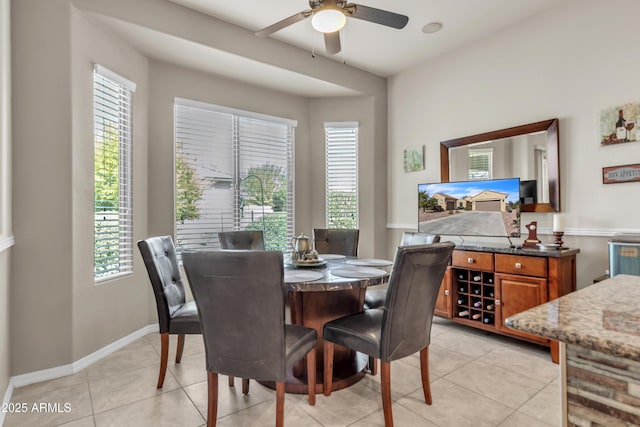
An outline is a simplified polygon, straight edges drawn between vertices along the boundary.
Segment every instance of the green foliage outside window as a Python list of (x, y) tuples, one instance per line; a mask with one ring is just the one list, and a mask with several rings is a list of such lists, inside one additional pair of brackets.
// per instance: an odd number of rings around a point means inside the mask
[(418, 207), (424, 211), (431, 210), (438, 210), (439, 206), (437, 199), (429, 196), (427, 192), (423, 191), (420, 191), (419, 194)]
[(286, 201), (287, 182), (284, 168), (273, 164), (266, 163), (262, 165), (249, 168), (242, 182), (242, 190), (245, 196), (244, 205), (272, 206), (275, 211), (282, 211), (285, 205)]
[(272, 206), (274, 213), (266, 213), (264, 217), (253, 222), (245, 229), (250, 230), (263, 230), (266, 250), (289, 251), (289, 243), (287, 233), (287, 214), (286, 210), (287, 196), (287, 181), (284, 167), (267, 163), (249, 168), (242, 182), (242, 191), (245, 197), (244, 205)]
[[(183, 156), (176, 154), (175, 175), (176, 173), (176, 221), (184, 224), (185, 220), (191, 220), (200, 218), (200, 214), (197, 202), (202, 198), (203, 192), (203, 185), (194, 168), (186, 162)], [(180, 152), (183, 150), (179, 149), (175, 152)]]
[[(96, 277), (119, 271), (119, 146), (120, 145), (118, 132), (116, 126), (108, 123), (103, 123), (102, 128), (104, 136), (101, 141), (96, 141), (94, 155), (94, 272)], [(112, 262), (106, 262), (109, 258)]]
[(353, 192), (334, 192), (329, 193), (327, 210), (330, 214), (329, 222), (328, 226), (332, 228), (342, 228), (349, 229), (358, 227), (357, 222), (357, 194)]
[(264, 234), (265, 250), (286, 251), (290, 250), (289, 241), (287, 234), (287, 212), (275, 212), (273, 213), (269, 213), (264, 216), (264, 230), (262, 218), (253, 222), (246, 227), (246, 230), (263, 230)]
[[(242, 205), (272, 206), (274, 213), (268, 213), (247, 225), (246, 230), (263, 230), (266, 250), (289, 251), (289, 240), (287, 234), (287, 214), (286, 210), (287, 196), (287, 181), (284, 168), (276, 165), (266, 163), (249, 169), (242, 180), (241, 185), (243, 197)], [(202, 199), (205, 186), (195, 169), (182, 155), (176, 155), (176, 221), (183, 224), (187, 220), (199, 219), (201, 215), (197, 203)], [(177, 152), (182, 152), (178, 148)]]

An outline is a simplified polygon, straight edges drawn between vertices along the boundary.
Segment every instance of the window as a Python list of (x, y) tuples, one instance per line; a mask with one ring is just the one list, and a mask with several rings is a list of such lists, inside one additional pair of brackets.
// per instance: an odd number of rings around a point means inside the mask
[(327, 228), (358, 228), (358, 122), (337, 122), (335, 123), (325, 123), (326, 157), (326, 222)]
[(493, 148), (482, 148), (480, 149), (469, 149), (469, 180), (473, 180), (492, 179), (492, 172)]
[(287, 250), (294, 233), (294, 189), (293, 185), (295, 121), (176, 98), (175, 109), (175, 185), (176, 245), (178, 252), (206, 247), (219, 248), (218, 232), (238, 230), (263, 230), (266, 250)]
[(135, 84), (97, 64), (94, 68), (94, 250), (94, 277), (97, 282), (132, 273), (133, 268), (133, 223), (132, 200), (132, 94), (135, 90)]

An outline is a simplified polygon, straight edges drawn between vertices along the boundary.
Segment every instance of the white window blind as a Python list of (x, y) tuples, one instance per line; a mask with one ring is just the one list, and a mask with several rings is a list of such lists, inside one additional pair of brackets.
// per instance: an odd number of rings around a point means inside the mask
[(326, 224), (328, 228), (358, 228), (358, 122), (340, 122), (338, 123), (325, 123), (326, 157)]
[(94, 100), (93, 104), (94, 116), (94, 277), (97, 282), (110, 279), (121, 275), (130, 274), (133, 270), (133, 226), (132, 193), (132, 94), (136, 87), (133, 83), (102, 67), (96, 65), (94, 69)]
[(266, 246), (267, 250), (286, 250), (290, 239), (293, 235), (294, 213), (293, 163), (294, 155), (294, 122), (287, 120), (238, 111), (187, 100), (176, 100), (175, 111), (175, 171), (176, 246), (179, 253), (188, 249), (219, 248), (218, 232), (238, 230), (263, 230)]
[(493, 169), (492, 165), (493, 155), (493, 148), (483, 148), (481, 149), (469, 149), (468, 160), (469, 180), (473, 180), (492, 179), (492, 175)]

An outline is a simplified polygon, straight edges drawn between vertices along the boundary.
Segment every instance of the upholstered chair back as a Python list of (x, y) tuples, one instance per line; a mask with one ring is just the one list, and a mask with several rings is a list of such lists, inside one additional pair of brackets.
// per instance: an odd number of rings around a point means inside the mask
[(391, 275), (385, 303), (382, 324), (380, 359), (385, 360), (396, 360), (415, 353), (426, 347), (430, 342), (431, 325), (437, 297), (441, 282), (455, 245), (451, 242), (424, 245), (400, 246), (397, 252)]
[(314, 236), (315, 248), (318, 253), (325, 254), (336, 254), (348, 256), (357, 256), (358, 252), (359, 233), (359, 229), (320, 229), (314, 228)]
[(216, 373), (268, 381), (283, 381), (286, 372), (283, 277), (284, 273), (282, 252), (274, 251), (222, 251), (184, 253), (182, 257), (185, 270), (199, 312), (205, 344), (207, 371)]
[(176, 311), (183, 307), (185, 303), (185, 291), (177, 261), (176, 251), (171, 236), (150, 237), (137, 243), (146, 267), (154, 293), (158, 314), (160, 333), (169, 332), (169, 321)]
[(218, 235), (220, 243), (220, 247), (223, 249), (240, 250), (265, 250), (263, 232), (261, 231), (232, 231), (230, 232), (219, 232)]
[(440, 242), (440, 235), (434, 234), (430, 234), (414, 232), (404, 232), (401, 241), (400, 246), (419, 245), (436, 243)]

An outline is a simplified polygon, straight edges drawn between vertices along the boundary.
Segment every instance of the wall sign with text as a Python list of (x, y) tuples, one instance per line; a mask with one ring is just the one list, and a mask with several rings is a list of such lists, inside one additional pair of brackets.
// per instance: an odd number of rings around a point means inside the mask
[(603, 183), (607, 184), (640, 181), (640, 164), (633, 164), (627, 165), (608, 167), (604, 167), (602, 170), (603, 176)]

